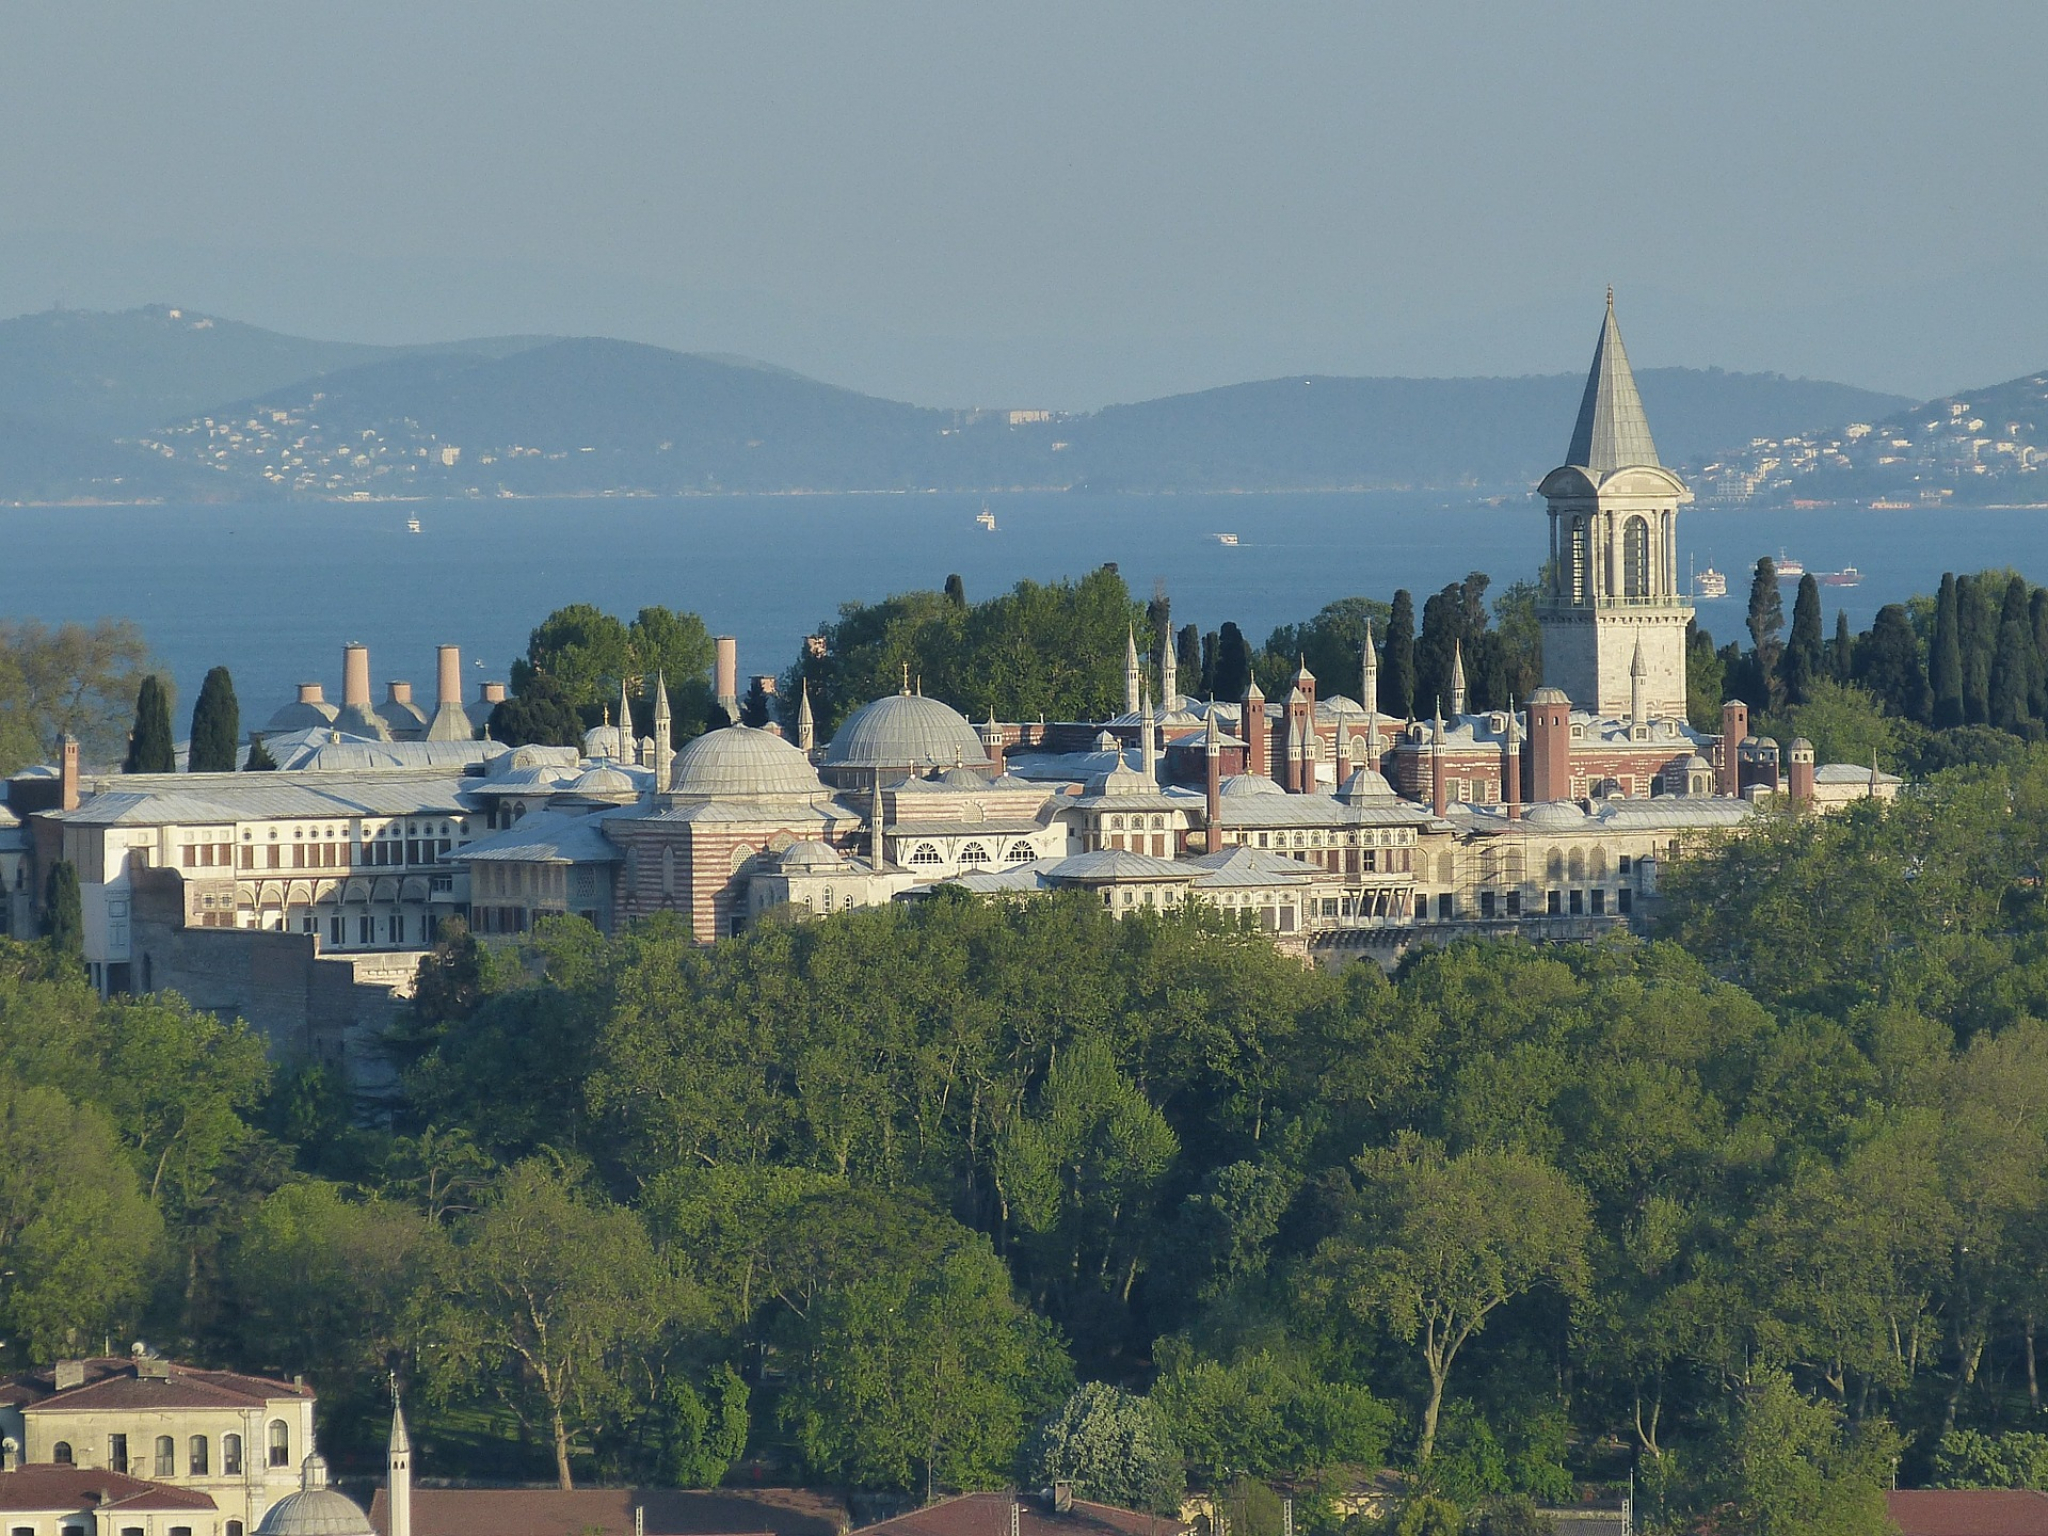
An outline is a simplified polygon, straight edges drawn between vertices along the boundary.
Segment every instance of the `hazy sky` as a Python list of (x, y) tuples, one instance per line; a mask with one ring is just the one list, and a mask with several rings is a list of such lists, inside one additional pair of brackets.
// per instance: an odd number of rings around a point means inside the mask
[(1679, 363), (1806, 373), (1922, 396), (2048, 367), (2048, 115), (2042, 108), (2048, 5), (2014, 4), (1238, 4), (417, 4), (144, 6), (0, 0), (0, 312), (173, 301), (306, 334), (393, 341), (505, 332), (593, 332), (761, 356), (835, 381), (926, 403), (1092, 404), (1287, 372), (1547, 373), (1584, 367), (1609, 280), (1638, 366)]

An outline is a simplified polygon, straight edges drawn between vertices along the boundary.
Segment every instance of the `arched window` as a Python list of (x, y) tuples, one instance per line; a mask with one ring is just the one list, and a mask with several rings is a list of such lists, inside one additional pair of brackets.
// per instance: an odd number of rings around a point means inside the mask
[(979, 842), (971, 841), (962, 847), (958, 855), (958, 862), (963, 865), (979, 865), (989, 862), (989, 856), (985, 847)]
[(268, 1427), (268, 1466), (282, 1468), (290, 1466), (290, 1428), (283, 1420), (272, 1420)]
[(233, 1476), (241, 1476), (243, 1469), (243, 1451), (242, 1440), (239, 1434), (230, 1433), (223, 1436), (222, 1447), (222, 1470), (224, 1475)]
[(928, 866), (940, 864), (941, 860), (937, 848), (930, 842), (921, 842), (915, 848), (908, 862), (914, 866)]
[(1152, 816), (1150, 825), (1152, 830), (1163, 830), (1165, 825), (1165, 820), (1163, 816), (1156, 814)]
[(1582, 881), (1585, 877), (1585, 856), (1583, 850), (1573, 849), (1569, 855), (1568, 867), (1570, 880), (1574, 882)]
[(205, 1476), (209, 1474), (209, 1443), (206, 1435), (194, 1435), (189, 1438), (188, 1447), (188, 1476)]
[(1455, 877), (1453, 855), (1447, 851), (1440, 854), (1437, 861), (1437, 876), (1438, 882), (1447, 885), (1453, 883)]
[(74, 1456), (71, 1444), (67, 1441), (57, 1441), (53, 1447), (52, 1459), (55, 1464), (62, 1465), (73, 1465)]
[(1595, 847), (1592, 852), (1590, 862), (1590, 872), (1593, 879), (1597, 881), (1605, 878), (1607, 871), (1607, 858), (1604, 848)]
[(1546, 865), (1547, 877), (1553, 881), (1562, 878), (1564, 871), (1564, 861), (1562, 853), (1554, 848), (1548, 855)]
[(1030, 862), (1035, 856), (1030, 844), (1025, 841), (1019, 840), (1012, 843), (1006, 854), (1006, 859), (1010, 862)]
[(1567, 564), (1570, 598), (1574, 603), (1586, 601), (1590, 596), (1590, 572), (1587, 520), (1582, 516), (1571, 519)]
[(1651, 594), (1651, 548), (1649, 524), (1638, 514), (1627, 519), (1623, 529), (1624, 593), (1630, 597), (1645, 597)]
[(1115, 815), (1110, 818), (1110, 826), (1111, 830), (1118, 831), (1122, 830), (1124, 826), (1124, 821), (1122, 815)]
[(160, 1479), (174, 1477), (176, 1473), (175, 1441), (170, 1435), (162, 1435), (155, 1438), (155, 1477)]
[(244, 1522), (231, 1520), (227, 1522), (225, 1529), (225, 1536), (244, 1536)]

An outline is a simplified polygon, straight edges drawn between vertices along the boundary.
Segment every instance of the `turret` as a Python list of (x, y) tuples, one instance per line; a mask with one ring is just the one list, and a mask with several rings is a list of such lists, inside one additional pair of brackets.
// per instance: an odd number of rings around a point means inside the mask
[(1561, 689), (1544, 687), (1531, 694), (1527, 707), (1532, 800), (1537, 803), (1571, 799), (1570, 722), (1571, 703)]
[(393, 1413), (388, 1449), (388, 1516), (386, 1536), (411, 1536), (410, 1517), (410, 1442), (397, 1392), (393, 1391)]
[(1265, 711), (1265, 699), (1254, 674), (1248, 682), (1241, 706), (1241, 732), (1246, 742), (1246, 773), (1264, 777), (1269, 772), (1268, 757), (1270, 738)]
[(657, 789), (664, 792), (669, 788), (672, 764), (675, 756), (671, 708), (665, 685), (665, 672), (658, 672), (656, 693), (653, 712), (654, 751), (653, 758)]
[(1127, 626), (1127, 652), (1125, 674), (1125, 714), (1134, 715), (1139, 711), (1142, 690), (1140, 666), (1133, 628)]
[(1440, 703), (1435, 717), (1430, 759), (1432, 807), (1433, 813), (1439, 818), (1446, 816), (1448, 805), (1448, 786), (1446, 781), (1443, 756), (1445, 732), (1443, 716)]
[(1205, 809), (1206, 847), (1209, 852), (1220, 851), (1221, 777), (1221, 762), (1220, 741), (1216, 710), (1212, 700), (1206, 721), (1204, 748), (1206, 775)]
[(1813, 808), (1815, 800), (1815, 749), (1810, 741), (1802, 737), (1795, 737), (1789, 744), (1787, 759), (1788, 765), (1788, 785), (1791, 804), (1795, 811), (1807, 811)]
[(806, 676), (802, 682), (796, 722), (799, 748), (808, 755), (815, 750), (815, 722), (808, 694), (808, 680)]
[(1454, 640), (1454, 664), (1450, 682), (1451, 696), (1451, 713), (1454, 719), (1461, 717), (1466, 713), (1467, 685), (1462, 659), (1462, 643)]
[(1632, 733), (1639, 735), (1647, 732), (1650, 717), (1647, 696), (1647, 665), (1640, 636), (1636, 643), (1630, 667), (1631, 691), (1631, 717)]
[(1378, 710), (1378, 659), (1370, 622), (1368, 619), (1363, 650), (1361, 703), (1367, 715), (1367, 766), (1378, 769), (1381, 754), (1377, 722)]
[(1512, 695), (1508, 702), (1504, 737), (1503, 792), (1507, 817), (1511, 820), (1520, 820), (1522, 811), (1521, 769), (1517, 721)]
[(1740, 749), (1749, 734), (1749, 712), (1747, 702), (1740, 700), (1730, 700), (1723, 704), (1721, 737), (1716, 749), (1715, 764), (1717, 777), (1716, 794), (1733, 799), (1741, 794)]
[(1161, 707), (1163, 712), (1170, 713), (1180, 709), (1180, 699), (1177, 681), (1177, 659), (1172, 626), (1170, 622), (1163, 627), (1160, 668), (1161, 690)]
[(1006, 747), (1002, 730), (991, 707), (987, 721), (978, 731), (986, 757), (994, 765), (995, 777), (1001, 777), (1006, 770), (1005, 759)]
[(1142, 700), (1140, 737), (1142, 770), (1147, 781), (1156, 785), (1158, 781), (1158, 762), (1156, 722), (1151, 699), (1147, 697)]

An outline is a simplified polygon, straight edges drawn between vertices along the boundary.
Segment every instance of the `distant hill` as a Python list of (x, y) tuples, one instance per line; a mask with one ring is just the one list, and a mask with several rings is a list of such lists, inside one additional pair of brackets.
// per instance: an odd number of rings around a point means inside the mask
[[(1579, 374), (1509, 379), (1279, 378), (1064, 417), (948, 410), (878, 399), (764, 364), (609, 340), (511, 337), (391, 349), (308, 340), (158, 306), (111, 316), (58, 311), (0, 323), (0, 497), (14, 499), (649, 493), (792, 490), (1085, 488), (1163, 491), (1417, 487), (1504, 490), (1527, 487), (1561, 456), (1583, 383)], [(1898, 413), (1908, 402), (1843, 385), (1705, 370), (1645, 370), (1638, 377), (1665, 462), (1682, 465), (1750, 443)]]

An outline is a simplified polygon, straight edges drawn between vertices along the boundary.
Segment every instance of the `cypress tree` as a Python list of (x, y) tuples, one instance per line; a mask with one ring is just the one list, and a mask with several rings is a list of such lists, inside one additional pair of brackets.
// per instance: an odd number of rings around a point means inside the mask
[(1251, 679), (1251, 652), (1242, 632), (1235, 623), (1226, 621), (1220, 628), (1213, 669), (1213, 689), (1216, 697), (1231, 702), (1241, 700)]
[(1219, 635), (1216, 631), (1204, 632), (1201, 638), (1199, 674), (1199, 691), (1204, 698), (1216, 698), (1215, 674)]
[(1937, 594), (1935, 620), (1928, 661), (1929, 683), (1932, 701), (1932, 724), (1938, 728), (1956, 728), (1964, 723), (1963, 677), (1959, 630), (1957, 581), (1953, 573), (1944, 573)]
[(963, 579), (957, 572), (947, 576), (944, 586), (944, 595), (955, 608), (965, 608), (967, 604)]
[(2025, 579), (2014, 575), (2008, 583), (2001, 608), (1996, 643), (1988, 677), (1989, 722), (2012, 733), (2025, 734), (2030, 715), (2030, 701), (2034, 691), (2034, 650)]
[(59, 859), (52, 864), (46, 881), (42, 930), (53, 950), (59, 955), (81, 963), (83, 959), (82, 902), (77, 870), (71, 862)]
[(740, 723), (756, 729), (766, 728), (772, 717), (772, 704), (761, 677), (755, 677), (741, 705)]
[(1395, 591), (1380, 656), (1379, 693), (1382, 712), (1397, 716), (1412, 715), (1415, 705), (1416, 666), (1415, 647), (1415, 614), (1412, 596), (1406, 589)]
[(1842, 685), (1847, 685), (1853, 677), (1854, 642), (1846, 610), (1838, 609), (1837, 623), (1830, 658), (1835, 681)]
[(1802, 576), (1797, 589), (1790, 637), (1785, 649), (1783, 670), (1786, 697), (1791, 704), (1803, 704), (1811, 698), (1816, 684), (1826, 672), (1819, 591), (1816, 578), (1809, 573)]
[(123, 768), (126, 773), (167, 773), (176, 770), (168, 694), (160, 678), (152, 673), (143, 679), (138, 694), (135, 722)]
[(1970, 725), (1990, 722), (1990, 669), (1997, 638), (1998, 618), (1981, 577), (1958, 576), (1956, 583), (1956, 601), (1964, 718)]
[(2035, 588), (2030, 595), (2029, 614), (2035, 649), (2035, 691), (2031, 703), (2031, 712), (2036, 719), (2048, 720), (2048, 588)]
[(1176, 661), (1179, 686), (1183, 694), (1189, 693), (1191, 684), (1199, 687), (1203, 668), (1202, 659), (1203, 654), (1202, 639), (1198, 626), (1190, 623), (1179, 630), (1176, 640)]
[(1855, 675), (1858, 682), (1880, 700), (1887, 714), (1925, 723), (1930, 717), (1932, 703), (1926, 672), (1921, 663), (1919, 642), (1904, 604), (1887, 604), (1879, 610), (1871, 630), (1855, 650)]
[(188, 769), (192, 772), (233, 772), (236, 766), (237, 748), (240, 738), (238, 705), (229, 671), (225, 666), (215, 666), (206, 676), (192, 714)]
[(268, 750), (262, 737), (253, 732), (250, 735), (249, 749), (243, 763), (243, 771), (275, 771), (278, 766), (275, 760)]
[(1783, 681), (1781, 668), (1783, 616), (1782, 600), (1775, 564), (1769, 557), (1761, 557), (1756, 564), (1748, 606), (1747, 627), (1753, 644), (1750, 660), (1752, 705), (1773, 712), (1783, 701)]

